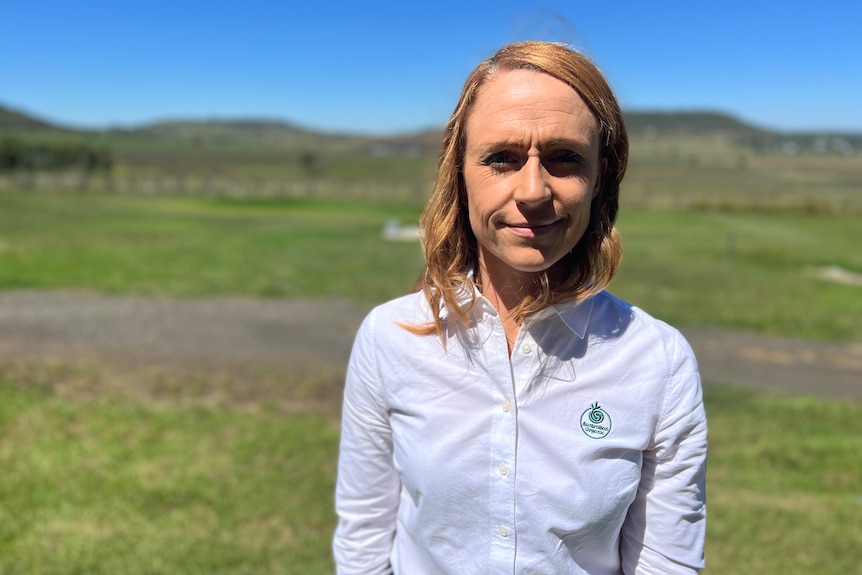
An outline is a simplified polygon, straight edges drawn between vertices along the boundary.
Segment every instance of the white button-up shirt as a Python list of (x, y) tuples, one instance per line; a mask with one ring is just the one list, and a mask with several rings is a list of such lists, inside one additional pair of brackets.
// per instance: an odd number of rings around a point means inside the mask
[(479, 294), (467, 330), (450, 329), (444, 338), (411, 334), (398, 324), (425, 324), (432, 318), (422, 293), (408, 295), (373, 309), (360, 328), (349, 363), (344, 400), (336, 504), (339, 520), (333, 546), (338, 574), (455, 575), (490, 574), (658, 574), (693, 573), (704, 564), (706, 425), (697, 366), (692, 351), (678, 331), (605, 292), (582, 303), (547, 309), (523, 323), (510, 357), (502, 324), (494, 307)]

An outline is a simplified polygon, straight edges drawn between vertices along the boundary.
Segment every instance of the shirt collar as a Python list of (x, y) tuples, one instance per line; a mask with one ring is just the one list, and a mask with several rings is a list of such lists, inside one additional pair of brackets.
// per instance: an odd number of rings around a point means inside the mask
[[(483, 306), (483, 297), (472, 281), (472, 272), (467, 275), (471, 281), (462, 283), (456, 290), (455, 297), (458, 306), (465, 309), (472, 305), (471, 313), (475, 314), (478, 310), (482, 310)], [(440, 312), (440, 316), (441, 320), (445, 320), (450, 315), (450, 311), (446, 305), (441, 305)]]
[[(543, 320), (557, 315), (569, 329), (581, 339), (585, 337), (593, 309), (595, 296), (592, 296), (582, 302), (568, 302), (549, 307), (540, 311), (529, 318), (526, 323)], [(457, 291), (456, 298), (460, 306), (469, 306), (472, 302), (473, 306), (472, 313), (480, 316), (485, 313), (497, 313), (491, 304), (478, 290), (473, 282), (473, 272), (468, 272), (468, 277), (471, 281), (461, 285)], [(448, 309), (443, 305), (440, 316), (442, 320), (449, 315)]]
[(569, 302), (552, 306), (541, 311), (530, 318), (527, 322), (542, 320), (555, 315), (559, 317), (568, 328), (581, 339), (585, 337), (590, 320), (594, 304), (594, 297), (590, 297), (582, 302)]

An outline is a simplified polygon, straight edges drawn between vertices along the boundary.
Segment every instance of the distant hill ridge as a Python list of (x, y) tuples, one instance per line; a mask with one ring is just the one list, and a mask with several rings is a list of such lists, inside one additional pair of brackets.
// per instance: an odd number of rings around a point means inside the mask
[(307, 134), (312, 132), (285, 121), (261, 119), (244, 119), (228, 120), (205, 119), (201, 120), (185, 119), (160, 121), (129, 129), (112, 129), (108, 131), (119, 132), (149, 134), (153, 135), (186, 137), (193, 136), (216, 136), (230, 134), (256, 135), (262, 137), (290, 134)]
[(32, 116), (0, 105), (0, 134), (9, 132), (32, 131), (62, 131), (64, 130), (47, 122), (36, 118)]
[[(283, 120), (246, 118), (228, 119), (182, 119), (157, 121), (133, 127), (93, 130), (79, 129), (58, 125), (29, 114), (0, 105), (0, 135), (57, 133), (84, 137), (96, 135), (187, 140), (199, 139), (205, 141), (234, 140), (268, 142), (274, 143), (300, 139), (308, 143), (329, 139), (364, 141), (379, 145), (401, 147), (413, 145), (425, 149), (439, 144), (443, 128), (383, 136), (354, 133), (329, 133), (299, 126)], [(709, 111), (626, 111), (625, 118), (628, 132), (632, 137), (670, 135), (705, 136), (719, 134), (742, 140), (758, 140), (794, 137), (833, 136), (849, 137), (855, 140), (862, 139), (862, 134), (801, 133), (795, 134), (760, 128), (744, 122), (729, 114)]]
[(678, 111), (670, 112), (638, 111), (624, 113), (627, 131), (632, 134), (642, 135), (651, 131), (666, 134), (684, 134), (695, 135), (719, 133), (736, 136), (749, 136), (755, 134), (761, 134), (772, 133), (772, 131), (756, 127), (746, 123), (728, 114), (705, 111)]

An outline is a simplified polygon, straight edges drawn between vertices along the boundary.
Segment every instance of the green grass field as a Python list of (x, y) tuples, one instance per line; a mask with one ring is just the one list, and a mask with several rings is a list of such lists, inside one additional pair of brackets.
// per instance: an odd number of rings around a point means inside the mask
[[(0, 194), (0, 288), (84, 289), (118, 293), (160, 294), (187, 297), (230, 294), (272, 297), (344, 297), (369, 305), (407, 292), (422, 267), (418, 242), (386, 242), (381, 239), (382, 228), (389, 218), (415, 224), (421, 207), (410, 204), (332, 201), (115, 196), (96, 194), (6, 194)], [(622, 213), (619, 224), (624, 240), (624, 261), (611, 290), (676, 325), (714, 325), (825, 340), (862, 340), (862, 299), (859, 286), (831, 283), (817, 278), (817, 269), (832, 265), (862, 275), (860, 219), (850, 215), (697, 211), (663, 212), (630, 209)]]
[[(338, 441), (337, 402), (326, 389), (314, 408), (300, 412), (267, 396), (243, 405), (207, 401), (207, 389), (248, 383), (199, 375), (167, 384), (159, 397), (121, 392), (126, 382), (106, 365), (0, 364), (0, 575), (194, 573), (308, 575), (332, 572), (329, 543), (334, 521), (332, 497)], [(407, 291), (422, 266), (418, 244), (382, 241), (382, 227), (390, 217), (413, 224), (421, 207), (395, 203), (86, 194), (0, 193), (0, 289), (73, 289), (186, 297), (230, 294), (260, 297), (339, 297), (370, 305)], [(779, 575), (853, 573), (862, 558), (862, 404), (758, 394), (707, 381), (706, 402), (710, 425), (708, 575), (743, 574)], [(624, 209), (619, 224), (624, 240), (624, 262), (612, 290), (675, 325), (714, 325), (826, 340), (862, 341), (862, 288), (818, 280), (816, 269), (831, 265), (862, 274), (859, 216), (830, 212), (708, 210), (658, 211), (633, 207)], [(272, 384), (314, 395), (313, 383), (285, 380)]]
[(417, 209), (393, 204), (356, 203), (344, 204), (295, 200), (240, 200), (119, 197), (70, 195), (56, 196), (38, 195), (0, 195), (0, 288), (87, 289), (118, 293), (160, 294), (186, 297), (223, 294), (282, 297), (346, 297), (365, 302), (383, 300), (399, 290), (407, 290), (421, 269), (421, 254), (416, 243), (383, 242), (380, 238), (383, 225), (388, 219), (415, 220)]
[(721, 326), (802, 338), (862, 340), (862, 290), (859, 286), (831, 283), (817, 277), (818, 270), (832, 265), (862, 275), (862, 251), (853, 247), (862, 241), (862, 221), (858, 217), (835, 215), (811, 216), (781, 213), (672, 212), (630, 211), (622, 214), (619, 224), (623, 237), (623, 264), (611, 287), (613, 291), (673, 324)]
[[(331, 418), (313, 414), (287, 416), (263, 409), (252, 412), (189, 406), (122, 403), (108, 399), (79, 401), (59, 397), (50, 390), (70, 377), (82, 377), (79, 370), (41, 367), (0, 371), (0, 491), (0, 573), (28, 575), (236, 574), (291, 573), (312, 575), (331, 571), (328, 547), (333, 524), (332, 499), (338, 431)], [(90, 370), (84, 377), (94, 377), (98, 370)]]
[[(332, 505), (338, 431), (333, 407), (320, 413), (286, 414), (262, 403), (238, 409), (166, 402), (130, 401), (115, 397), (79, 398), (58, 392), (71, 379), (110, 377), (110, 373), (59, 366), (0, 369), (0, 486), (0, 573), (36, 575), (139, 575), (156, 573), (313, 575), (332, 572), (329, 544), (335, 521)], [(707, 384), (706, 397), (711, 443), (708, 477), (709, 512), (706, 574), (727, 575), (757, 573), (761, 575), (845, 575), (857, 569), (862, 553), (862, 405), (752, 393), (732, 387)]]
[(810, 398), (792, 398), (775, 395), (760, 395), (738, 389), (707, 384), (705, 400), (710, 427), (707, 495), (708, 499), (707, 574), (807, 574), (847, 574), (856, 572), (862, 559), (862, 454), (862, 404), (831, 402)]

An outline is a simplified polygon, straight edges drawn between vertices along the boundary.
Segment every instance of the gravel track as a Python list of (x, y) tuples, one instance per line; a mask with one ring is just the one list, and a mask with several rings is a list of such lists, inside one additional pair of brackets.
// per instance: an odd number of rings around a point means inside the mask
[[(84, 361), (198, 371), (261, 368), (270, 368), (305, 374), (321, 371), (342, 372), (347, 361), (353, 336), (368, 309), (339, 300), (278, 300), (235, 298), (173, 299), (57, 291), (0, 291), (0, 362), (31, 361)], [(696, 353), (704, 380), (716, 383), (735, 383), (755, 388), (862, 401), (862, 343), (826, 343), (764, 336), (714, 328), (683, 329)]]

